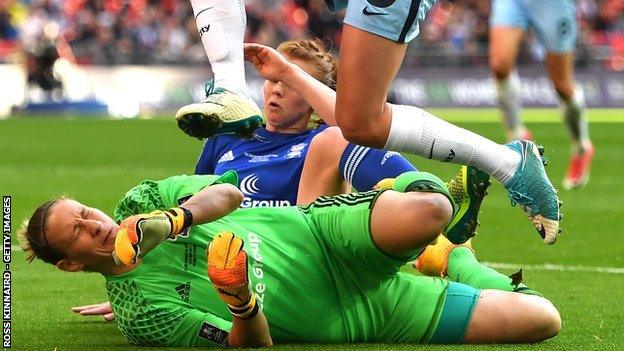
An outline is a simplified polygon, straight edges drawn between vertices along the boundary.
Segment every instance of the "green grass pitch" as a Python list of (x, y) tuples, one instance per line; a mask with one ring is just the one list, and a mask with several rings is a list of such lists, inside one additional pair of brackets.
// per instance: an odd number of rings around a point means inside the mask
[[(590, 115), (592, 137), (597, 151), (591, 181), (585, 189), (560, 193), (564, 204), (563, 233), (554, 247), (544, 245), (519, 209), (511, 207), (500, 184), (493, 185), (483, 207), (478, 237), (473, 241), (477, 254), (482, 261), (511, 264), (511, 267), (524, 267), (526, 284), (549, 297), (560, 310), (564, 323), (562, 333), (554, 339), (535, 345), (462, 346), (374, 345), (281, 345), (275, 349), (347, 350), (352, 349), (397, 350), (426, 349), (453, 349), (610, 350), (620, 350), (624, 337), (624, 245), (623, 240), (624, 188), (622, 176), (624, 121), (624, 110), (591, 110)], [(0, 121), (0, 193), (13, 196), (13, 234), (23, 219), (40, 203), (61, 194), (66, 194), (109, 212), (123, 192), (144, 178), (160, 178), (179, 173), (192, 173), (202, 142), (183, 136), (171, 119), (137, 120), (108, 120), (89, 118), (21, 118)], [(129, 346), (114, 324), (101, 321), (99, 317), (86, 318), (70, 313), (70, 306), (105, 301), (103, 279), (96, 274), (68, 274), (38, 262), (27, 264), (21, 251), (13, 250), (12, 270), (12, 344), (16, 350), (137, 350), (142, 348)], [(555, 185), (559, 186), (567, 164), (568, 142), (563, 125), (558, 121), (559, 113), (554, 110), (526, 110), (527, 119), (537, 141), (545, 145), (550, 162), (547, 169)], [(498, 141), (502, 141), (502, 132), (494, 110), (456, 110), (437, 110), (440, 115)], [(433, 171), (444, 178), (453, 176), (458, 166), (438, 163), (415, 157), (412, 162), (421, 169)], [(590, 272), (597, 267), (616, 268), (612, 273)], [(511, 274), (513, 268), (500, 270)]]

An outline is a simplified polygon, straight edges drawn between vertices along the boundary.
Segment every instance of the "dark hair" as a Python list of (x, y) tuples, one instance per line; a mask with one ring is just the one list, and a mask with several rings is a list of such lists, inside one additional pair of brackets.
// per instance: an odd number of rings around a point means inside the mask
[(51, 246), (48, 241), (45, 233), (46, 227), (46, 222), (51, 208), (65, 198), (60, 198), (53, 200), (47, 201), (36, 209), (31, 217), (24, 222), (18, 232), (18, 236), (22, 250), (27, 254), (27, 260), (31, 263), (36, 257), (48, 263), (55, 265), (62, 259), (66, 258), (65, 254)]

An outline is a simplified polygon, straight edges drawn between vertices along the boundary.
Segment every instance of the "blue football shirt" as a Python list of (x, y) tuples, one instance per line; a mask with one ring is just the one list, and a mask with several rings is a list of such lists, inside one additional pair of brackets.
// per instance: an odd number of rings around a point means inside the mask
[(244, 139), (231, 135), (219, 135), (206, 141), (196, 166), (195, 173), (220, 175), (229, 170), (236, 170), (240, 180), (239, 187), (245, 196), (241, 207), (269, 207), (290, 206), (296, 204), (299, 181), (310, 142), (318, 134), (328, 127), (323, 125), (315, 129), (309, 130), (299, 134), (292, 134), (271, 132), (262, 127), (255, 131), (251, 139)]

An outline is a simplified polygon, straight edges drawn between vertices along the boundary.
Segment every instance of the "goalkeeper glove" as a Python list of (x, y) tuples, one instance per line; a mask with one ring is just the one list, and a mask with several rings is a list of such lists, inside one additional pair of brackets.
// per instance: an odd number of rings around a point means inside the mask
[(243, 240), (235, 236), (230, 232), (224, 232), (217, 235), (210, 244), (208, 250), (208, 275), (221, 299), (227, 304), (229, 309), (233, 316), (243, 319), (249, 319), (255, 316), (258, 312), (258, 307), (255, 296), (249, 289), (247, 255), (243, 249)]
[(113, 258), (116, 264), (130, 266), (136, 263), (137, 258), (142, 257), (162, 242), (168, 238), (172, 238), (186, 229), (192, 224), (192, 213), (188, 210), (177, 206), (166, 211), (154, 211), (148, 214), (141, 214), (128, 217), (121, 222), (120, 227), (115, 240), (115, 249), (113, 253)]

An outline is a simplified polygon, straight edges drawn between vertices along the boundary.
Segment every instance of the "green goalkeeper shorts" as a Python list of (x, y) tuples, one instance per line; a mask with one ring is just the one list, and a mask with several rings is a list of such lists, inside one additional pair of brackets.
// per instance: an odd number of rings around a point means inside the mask
[(320, 197), (313, 203), (301, 208), (315, 228), (321, 242), (331, 249), (331, 254), (343, 260), (351, 262), (358, 261), (385, 276), (393, 276), (405, 263), (414, 259), (422, 252), (422, 248), (414, 250), (403, 257), (395, 257), (382, 251), (373, 241), (371, 230), (371, 213), (377, 199), (386, 189), (358, 193), (344, 194), (336, 196)]
[[(300, 208), (304, 214), (327, 258), (326, 265), (333, 278), (335, 290), (343, 310), (343, 322), (347, 332), (349, 342), (373, 342), (416, 343), (437, 342), (445, 336), (455, 342), (462, 338), (471, 316), (476, 300), (458, 299), (451, 297), (447, 302), (447, 296), (455, 296), (448, 293), (449, 282), (443, 279), (419, 276), (398, 271), (402, 266), (416, 257), (422, 250), (415, 250), (404, 257), (393, 257), (376, 246), (371, 235), (371, 213), (376, 201), (383, 192), (383, 190), (326, 197), (321, 197), (311, 204)], [(460, 307), (463, 312), (452, 315), (448, 311)], [(453, 328), (459, 328), (459, 333), (453, 333)], [(437, 329), (440, 322), (444, 329)]]

